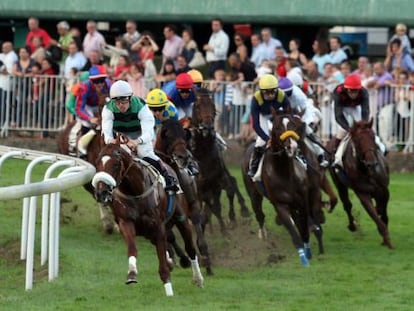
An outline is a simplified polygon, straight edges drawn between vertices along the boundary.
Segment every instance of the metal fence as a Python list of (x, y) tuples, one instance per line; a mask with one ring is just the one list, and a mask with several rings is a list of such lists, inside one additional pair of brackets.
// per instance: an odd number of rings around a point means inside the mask
[[(66, 123), (65, 101), (66, 93), (64, 77), (58, 76), (47, 76), (25, 77), (9, 76), (10, 91), (0, 90), (0, 117), (1, 129), (0, 136), (8, 136), (9, 130), (18, 131), (39, 132), (46, 136), (50, 132), (59, 132)], [(370, 97), (370, 109), (376, 131), (388, 148), (408, 152), (414, 152), (414, 129), (413, 125), (414, 113), (412, 106), (414, 102), (414, 91), (408, 86), (392, 86), (369, 89)], [(249, 132), (250, 102), (256, 88), (255, 84), (248, 82), (235, 83), (231, 82), (225, 82), (205, 81), (204, 85), (212, 91), (218, 114), (216, 120), (216, 129), (227, 139), (239, 138)], [(325, 142), (336, 134), (336, 124), (334, 120), (332, 94), (335, 84), (312, 83), (311, 86), (313, 90), (323, 117), (318, 132), (319, 136)]]

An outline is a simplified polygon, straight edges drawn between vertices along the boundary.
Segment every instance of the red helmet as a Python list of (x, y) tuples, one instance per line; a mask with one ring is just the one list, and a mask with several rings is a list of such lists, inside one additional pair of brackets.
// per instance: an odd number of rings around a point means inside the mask
[(193, 81), (190, 75), (186, 73), (180, 73), (176, 78), (176, 88), (179, 89), (192, 89), (194, 85)]
[(346, 77), (344, 83), (344, 87), (347, 89), (351, 89), (358, 90), (362, 88), (360, 76), (353, 74), (355, 75), (350, 75)]

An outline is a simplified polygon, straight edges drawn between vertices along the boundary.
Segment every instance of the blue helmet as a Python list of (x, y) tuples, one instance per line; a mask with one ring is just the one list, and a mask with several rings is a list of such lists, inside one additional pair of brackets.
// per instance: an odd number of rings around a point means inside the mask
[(279, 88), (283, 90), (285, 92), (291, 91), (293, 89), (293, 85), (292, 81), (287, 78), (283, 77), (279, 79)]

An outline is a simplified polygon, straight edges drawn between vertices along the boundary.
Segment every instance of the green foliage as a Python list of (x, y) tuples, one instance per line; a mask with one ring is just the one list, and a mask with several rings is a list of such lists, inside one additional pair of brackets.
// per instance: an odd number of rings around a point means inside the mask
[[(138, 284), (124, 286), (127, 269), (126, 247), (120, 235), (105, 235), (100, 226), (98, 209), (90, 194), (80, 188), (62, 193), (62, 197), (71, 201), (62, 204), (61, 217), (59, 277), (53, 282), (47, 281), (47, 267), (41, 267), (39, 257), (40, 249), (40, 218), (37, 223), (36, 236), (35, 283), (32, 291), (25, 292), (25, 263), (19, 259), (21, 200), (0, 202), (0, 310), (218, 310), (412, 310), (414, 285), (412, 281), (414, 277), (412, 228), (414, 213), (413, 174), (392, 174), (391, 179), (391, 201), (389, 205), (390, 231), (396, 250), (389, 250), (379, 245), (381, 240), (373, 222), (357, 201), (353, 198), (355, 214), (361, 227), (357, 233), (348, 232), (346, 216), (340, 205), (330, 214), (326, 214), (327, 222), (324, 226), (326, 254), (317, 256), (315, 239), (311, 239), (315, 255), (309, 268), (302, 267), (284, 228), (274, 225), (274, 209), (265, 202), (266, 223), (270, 232), (280, 237), (282, 251), (286, 258), (276, 264), (259, 264), (255, 267), (237, 268), (214, 267), (215, 276), (205, 278), (205, 289), (200, 289), (191, 283), (191, 270), (176, 268), (172, 273), (172, 281), (175, 294), (174, 298), (167, 298), (157, 272), (157, 260), (154, 247), (143, 238), (137, 238), (139, 252), (138, 261)], [(1, 186), (12, 183), (13, 178), (20, 178), (15, 169), (5, 168), (1, 172)], [(234, 167), (231, 172), (236, 176), (247, 202), (249, 202), (240, 177), (239, 169)], [(257, 225), (254, 216), (247, 230), (256, 231)], [(218, 243), (219, 237), (215, 237), (211, 242)], [(257, 235), (251, 234), (250, 239), (257, 239)]]

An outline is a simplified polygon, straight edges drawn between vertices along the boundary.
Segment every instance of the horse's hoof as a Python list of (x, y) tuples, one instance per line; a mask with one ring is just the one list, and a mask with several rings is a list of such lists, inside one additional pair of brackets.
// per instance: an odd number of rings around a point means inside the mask
[(357, 229), (356, 225), (354, 224), (350, 224), (349, 223), (348, 228), (351, 232), (355, 232)]
[(189, 268), (191, 265), (190, 259), (186, 256), (184, 256), (180, 258), (180, 266), (183, 268)]
[(208, 267), (207, 266), (206, 271), (207, 276), (213, 276), (214, 274), (211, 268), (212, 267)]
[(203, 278), (193, 278), (193, 284), (197, 285), (200, 288), (204, 288), (204, 282)]
[(137, 282), (136, 278), (128, 278), (126, 282), (124, 283), (127, 285), (134, 283), (138, 283)]
[(332, 199), (330, 201), (330, 207), (328, 211), (330, 213), (332, 213), (336, 206), (338, 202), (338, 199), (336, 198)]
[(125, 283), (126, 284), (128, 285), (132, 283), (137, 283), (137, 277), (136, 279), (137, 273), (134, 271), (130, 271), (127, 276), (127, 279)]

